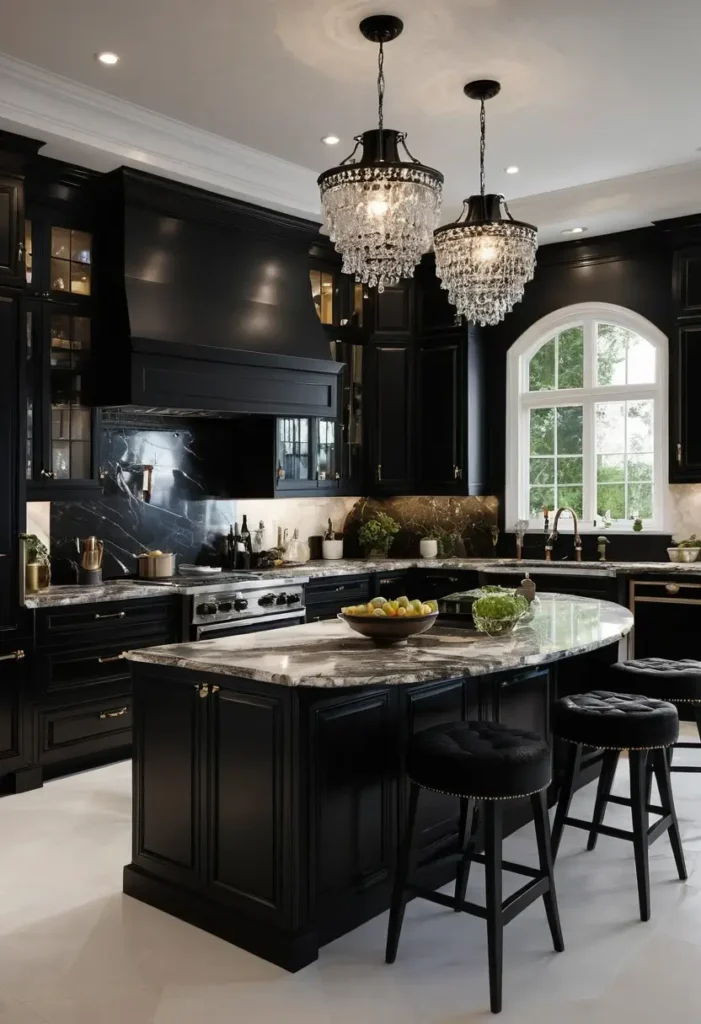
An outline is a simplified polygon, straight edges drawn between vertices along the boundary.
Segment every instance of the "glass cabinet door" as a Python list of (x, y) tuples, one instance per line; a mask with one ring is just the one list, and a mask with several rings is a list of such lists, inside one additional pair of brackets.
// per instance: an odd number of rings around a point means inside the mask
[(317, 429), (316, 444), (316, 477), (318, 481), (338, 481), (341, 477), (341, 424), (334, 420), (318, 419), (316, 425)]
[(340, 341), (330, 341), (331, 355), (334, 361), (344, 364), (339, 383), (341, 393), (340, 404), (340, 438), (338, 443), (337, 470), (343, 480), (362, 479), (363, 437), (363, 346)]
[(322, 324), (331, 325), (335, 323), (335, 278), (333, 273), (321, 270), (310, 269), (310, 280), (312, 295), (317, 313)]
[(277, 424), (278, 437), (277, 442), (278, 461), (277, 470), (277, 478), (279, 482), (311, 481), (311, 438), (310, 419), (286, 417), (278, 419)]
[(89, 317), (51, 310), (49, 314), (50, 361), (50, 433), (51, 469), (54, 480), (85, 480), (91, 477), (91, 411), (87, 403), (86, 377), (90, 355), (91, 323)]
[(51, 226), (50, 243), (50, 290), (52, 294), (65, 293), (77, 296), (91, 296), (92, 234), (66, 227)]

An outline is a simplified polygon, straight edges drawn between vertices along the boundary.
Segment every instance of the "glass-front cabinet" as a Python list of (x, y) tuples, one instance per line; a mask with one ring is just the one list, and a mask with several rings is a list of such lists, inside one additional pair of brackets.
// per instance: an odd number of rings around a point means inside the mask
[(84, 225), (67, 222), (63, 211), (38, 210), (27, 218), (25, 235), (27, 292), (34, 297), (27, 302), (25, 359), (26, 405), (26, 472), (28, 497), (35, 499), (77, 497), (82, 491), (95, 492), (97, 485), (94, 445), (96, 412), (91, 406), (92, 378), (92, 235)]

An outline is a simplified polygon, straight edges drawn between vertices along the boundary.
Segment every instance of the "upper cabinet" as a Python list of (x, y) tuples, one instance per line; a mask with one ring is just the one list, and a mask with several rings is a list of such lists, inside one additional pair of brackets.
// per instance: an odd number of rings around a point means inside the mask
[(94, 496), (98, 483), (94, 441), (97, 414), (93, 407), (94, 375), (92, 355), (93, 339), (93, 239), (90, 220), (83, 214), (59, 208), (36, 206), (29, 209), (25, 226), (27, 302), (25, 340), (26, 422), (26, 473), (28, 497), (35, 500), (85, 497)]
[(673, 285), (676, 314), (678, 318), (701, 318), (701, 245), (681, 249), (676, 252), (674, 259)]
[(701, 482), (701, 411), (699, 407), (697, 382), (701, 371), (701, 227), (684, 229), (699, 237), (699, 244), (688, 244), (689, 238), (675, 250), (673, 266), (673, 295), (676, 324), (669, 343), (670, 399), (669, 419), (670, 427), (669, 477), (671, 482), (688, 483)]
[(20, 286), (24, 283), (25, 265), (24, 217), (24, 183), (22, 178), (6, 175), (0, 175), (0, 284), (10, 286)]

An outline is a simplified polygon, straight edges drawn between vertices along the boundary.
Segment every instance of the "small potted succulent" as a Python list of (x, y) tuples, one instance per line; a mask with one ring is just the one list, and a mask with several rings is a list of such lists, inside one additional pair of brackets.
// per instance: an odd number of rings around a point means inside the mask
[(373, 518), (362, 524), (359, 531), (358, 537), (360, 545), (368, 559), (379, 558), (386, 558), (394, 540), (394, 536), (399, 532), (400, 526), (393, 518), (383, 511), (378, 511)]
[(479, 597), (472, 605), (473, 620), (478, 631), (487, 633), (490, 637), (501, 637), (510, 633), (522, 617), (529, 609), (528, 601), (524, 597), (510, 593), (498, 593), (492, 592)]
[(690, 537), (677, 543), (676, 547), (667, 548), (668, 555), (671, 561), (688, 563), (696, 561), (699, 555), (701, 548), (701, 542), (694, 533)]
[(438, 531), (434, 528), (424, 528), (418, 532), (421, 534), (419, 543), (420, 557), (434, 560), (438, 555), (439, 546), (438, 539)]

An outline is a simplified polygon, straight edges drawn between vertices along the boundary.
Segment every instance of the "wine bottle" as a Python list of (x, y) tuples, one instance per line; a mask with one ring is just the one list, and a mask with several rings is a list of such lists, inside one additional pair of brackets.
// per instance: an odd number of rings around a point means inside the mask
[(250, 555), (252, 552), (252, 544), (251, 535), (247, 523), (247, 516), (244, 514), (242, 519), (241, 536), (245, 551)]

